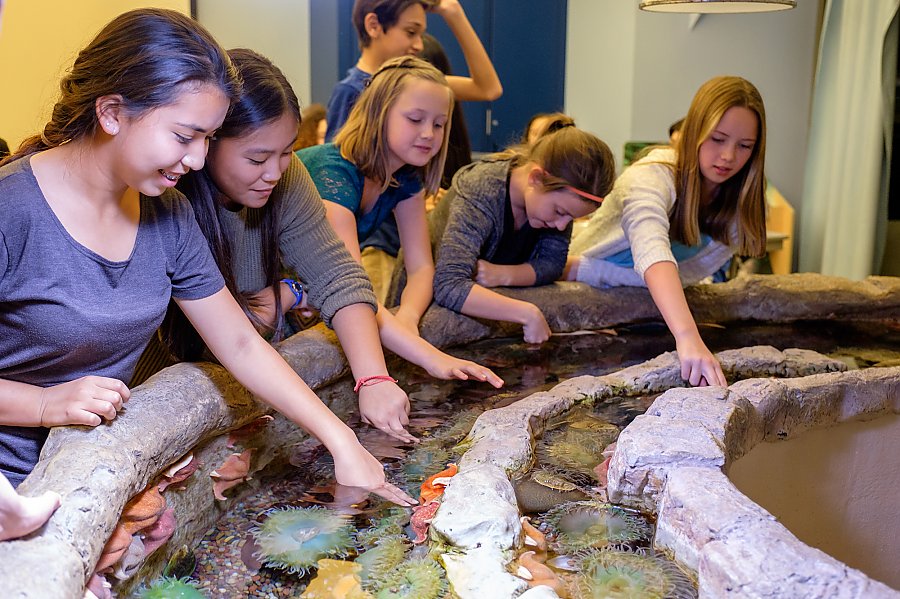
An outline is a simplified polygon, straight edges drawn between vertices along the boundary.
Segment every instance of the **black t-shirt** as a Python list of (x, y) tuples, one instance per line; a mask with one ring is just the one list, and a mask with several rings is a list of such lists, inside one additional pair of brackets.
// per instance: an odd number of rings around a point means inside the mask
[(532, 228), (527, 220), (520, 229), (516, 230), (512, 211), (510, 195), (510, 177), (508, 173), (506, 181), (506, 196), (504, 202), (504, 229), (495, 254), (487, 260), (493, 264), (508, 265), (518, 265), (528, 261), (538, 241), (539, 231)]

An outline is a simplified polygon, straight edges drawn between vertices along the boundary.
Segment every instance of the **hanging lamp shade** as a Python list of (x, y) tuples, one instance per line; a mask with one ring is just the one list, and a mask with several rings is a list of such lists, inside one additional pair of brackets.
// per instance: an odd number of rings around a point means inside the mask
[(639, 7), (642, 10), (654, 12), (685, 13), (745, 13), (775, 11), (788, 10), (796, 7), (796, 0), (641, 0)]

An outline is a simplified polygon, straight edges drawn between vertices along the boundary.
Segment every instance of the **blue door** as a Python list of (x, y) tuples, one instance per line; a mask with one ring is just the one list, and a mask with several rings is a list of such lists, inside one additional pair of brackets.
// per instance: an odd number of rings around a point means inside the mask
[[(469, 19), (488, 51), (500, 77), (505, 93), (495, 102), (465, 102), (464, 110), (474, 151), (488, 152), (499, 150), (520, 139), (526, 122), (537, 112), (563, 111), (564, 100), (567, 0), (464, 0), (463, 5)], [(465, 61), (453, 35), (440, 17), (429, 15), (428, 29), (443, 45), (457, 74), (466, 72)]]

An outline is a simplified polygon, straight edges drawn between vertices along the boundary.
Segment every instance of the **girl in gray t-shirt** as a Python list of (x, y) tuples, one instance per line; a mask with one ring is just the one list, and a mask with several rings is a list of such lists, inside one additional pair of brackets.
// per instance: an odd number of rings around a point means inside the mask
[(188, 203), (174, 187), (182, 175), (204, 164), (208, 142), (222, 122), (240, 87), (231, 61), (211, 36), (194, 21), (175, 11), (142, 8), (116, 17), (80, 54), (61, 84), (61, 95), (42, 134), (26, 140), (0, 171), (0, 425), (0, 468), (17, 485), (34, 466), (48, 427), (73, 424), (93, 426), (115, 419), (131, 393), (125, 385), (143, 348), (160, 323), (172, 297), (222, 364), (249, 390), (318, 438), (334, 455), (338, 483), (366, 488), (405, 506), (415, 501), (385, 480), (383, 466), (360, 445), (353, 432), (332, 413), (256, 331), (226, 288)]

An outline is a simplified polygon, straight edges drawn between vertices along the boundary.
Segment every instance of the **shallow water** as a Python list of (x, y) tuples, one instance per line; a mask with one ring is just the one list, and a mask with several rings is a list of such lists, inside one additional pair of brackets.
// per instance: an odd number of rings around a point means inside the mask
[[(434, 380), (410, 364), (392, 364), (391, 372), (409, 394), (412, 404), (411, 431), (424, 442), (416, 449), (398, 444), (383, 434), (354, 420), (350, 422), (366, 446), (385, 463), (389, 476), (416, 496), (422, 479), (443, 469), (446, 462), (456, 457), (452, 447), (465, 436), (466, 428), (481, 411), (509, 404), (535, 392), (551, 388), (562, 380), (583, 375), (600, 375), (639, 363), (674, 349), (674, 342), (664, 325), (652, 324), (618, 328), (610, 333), (556, 336), (538, 349), (515, 339), (489, 340), (454, 349), (450, 353), (488, 365), (507, 382), (500, 391), (482, 383)], [(331, 480), (330, 459), (314, 441), (295, 448), (293, 463), (304, 467), (280, 473), (268, 473), (259, 482), (259, 492), (243, 501), (234, 503), (193, 552), (197, 565), (191, 580), (209, 597), (292, 597), (300, 595), (310, 578), (261, 565), (255, 554), (256, 546), (250, 531), (265, 519), (268, 509), (290, 506), (328, 505), (352, 515), (357, 526), (366, 526), (384, 504), (355, 502), (355, 497), (346, 498)], [(799, 347), (842, 356), (862, 367), (900, 358), (900, 329), (877, 325), (858, 326), (817, 322), (788, 325), (700, 325), (701, 334), (712, 351), (765, 344), (781, 349)], [(621, 429), (651, 404), (653, 397), (602, 403), (595, 412)]]

